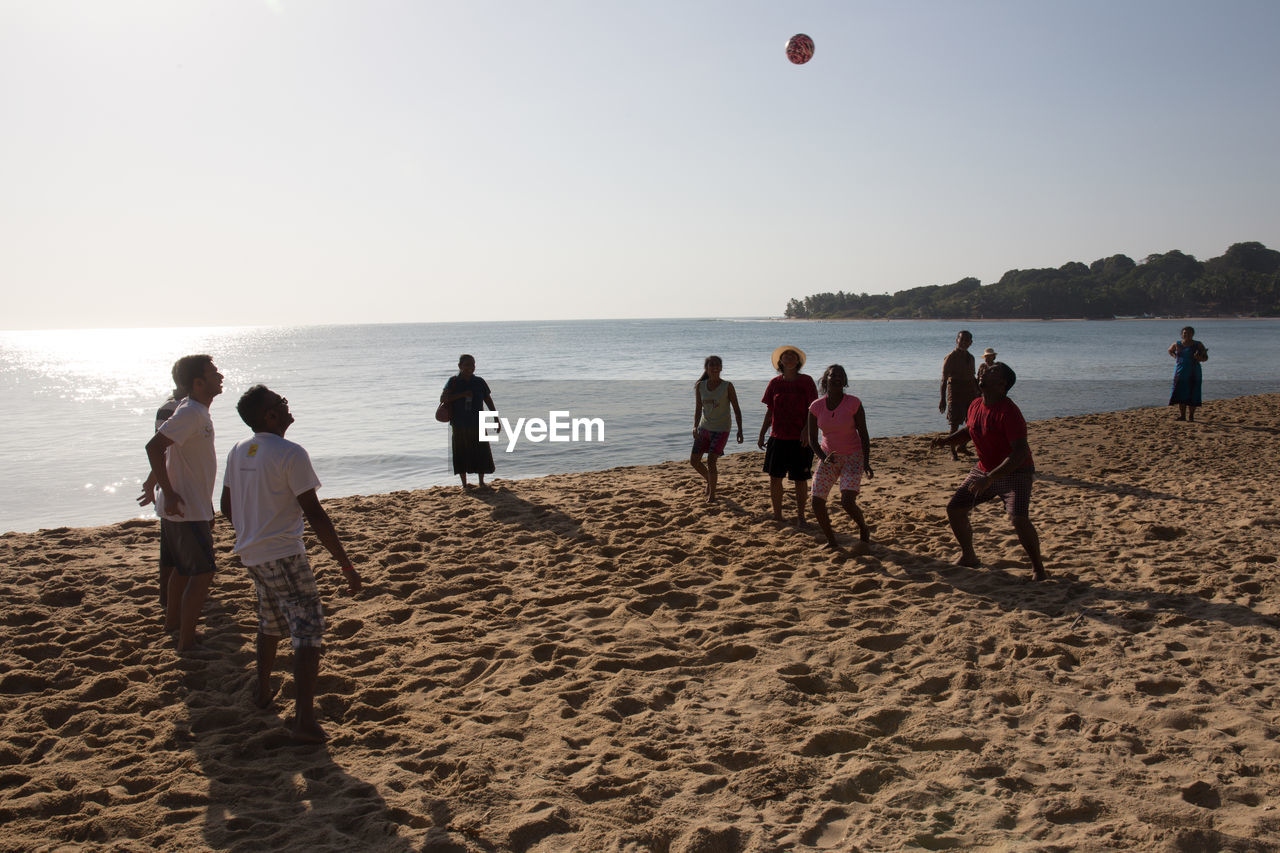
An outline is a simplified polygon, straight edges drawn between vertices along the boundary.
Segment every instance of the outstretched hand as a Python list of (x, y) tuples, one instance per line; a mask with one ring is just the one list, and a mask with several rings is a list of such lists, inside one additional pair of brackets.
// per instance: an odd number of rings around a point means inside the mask
[(144, 489), (136, 500), (140, 507), (144, 507), (155, 502), (154, 491), (150, 489)]

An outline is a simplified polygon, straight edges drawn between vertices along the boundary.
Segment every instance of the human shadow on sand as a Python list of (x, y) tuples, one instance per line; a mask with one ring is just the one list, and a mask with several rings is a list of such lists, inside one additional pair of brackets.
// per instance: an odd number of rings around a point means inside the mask
[(518, 526), (532, 532), (549, 531), (567, 539), (573, 539), (588, 543), (595, 543), (595, 537), (585, 532), (581, 521), (559, 510), (528, 500), (500, 485), (482, 489), (468, 489), (466, 495), (489, 508), (491, 520), (498, 524)]
[(1280, 627), (1280, 618), (1231, 602), (1207, 600), (1196, 593), (1176, 593), (1143, 587), (1115, 588), (1082, 580), (1073, 574), (1057, 573), (1049, 566), (1049, 578), (1041, 583), (1032, 580), (1029, 564), (1021, 561), (1014, 566), (1003, 559), (990, 566), (975, 569), (937, 560), (922, 561), (918, 554), (877, 545), (873, 555), (883, 563), (896, 563), (909, 579), (925, 583), (941, 582), (959, 591), (987, 601), (1006, 611), (1030, 611), (1053, 617), (1080, 617), (1109, 624), (1131, 633), (1139, 633), (1153, 626), (1162, 616), (1171, 615), (1187, 621), (1213, 621), (1240, 627)]
[[(189, 750), (196, 760), (189, 783), (177, 782), (165, 796), (170, 822), (203, 820), (202, 834), (210, 850), (326, 850), (333, 849), (407, 851), (415, 848), (399, 837), (398, 825), (428, 826), (431, 821), (390, 808), (373, 785), (352, 776), (337, 763), (329, 746), (295, 743), (285, 721), (293, 706), (292, 650), (287, 640), (281, 643), (273, 683), (282, 687), (272, 706), (263, 711), (253, 705), (256, 626), (251, 586), (242, 575), (244, 569), (233, 563), (215, 583), (216, 596), (206, 611), (202, 649), (178, 656), (174, 688), (186, 708), (186, 725), (179, 724), (172, 740), (175, 751)], [(325, 667), (322, 661), (319, 709), (330, 738), (346, 741), (359, 736), (343, 730), (340, 714), (349, 702), (348, 696), (324, 695)]]
[(1120, 496), (1132, 496), (1146, 499), (1174, 501), (1191, 504), (1204, 504), (1212, 502), (1207, 499), (1161, 492), (1130, 484), (1101, 482), (1036, 470), (1036, 480), (1089, 491)]

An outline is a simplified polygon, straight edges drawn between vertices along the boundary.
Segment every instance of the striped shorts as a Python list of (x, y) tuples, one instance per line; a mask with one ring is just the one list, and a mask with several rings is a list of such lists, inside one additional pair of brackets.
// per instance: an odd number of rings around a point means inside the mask
[(272, 637), (283, 637), (287, 631), (293, 648), (321, 648), (325, 621), (320, 597), (313, 572), (305, 553), (246, 567), (254, 580), (257, 596), (260, 634)]

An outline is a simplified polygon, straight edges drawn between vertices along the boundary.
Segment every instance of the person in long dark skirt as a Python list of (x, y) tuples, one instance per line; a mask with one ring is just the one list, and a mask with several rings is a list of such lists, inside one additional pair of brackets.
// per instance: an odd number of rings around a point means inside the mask
[(1194, 421), (1196, 410), (1202, 403), (1201, 387), (1202, 377), (1201, 363), (1208, 360), (1207, 350), (1201, 342), (1194, 339), (1194, 328), (1187, 326), (1180, 331), (1180, 339), (1169, 346), (1168, 354), (1175, 359), (1175, 368), (1169, 402), (1170, 406), (1177, 405), (1179, 409), (1178, 421)]
[(484, 406), (497, 411), (489, 387), (483, 378), (475, 375), (476, 362), (472, 355), (464, 354), (459, 359), (459, 373), (448, 380), (441, 395), (440, 402), (451, 405), (451, 432), (453, 472), (459, 476), (463, 488), (469, 487), (468, 474), (477, 474), (479, 488), (487, 488), (483, 477), (495, 471), (490, 442), (482, 441), (480, 435), (479, 416)]

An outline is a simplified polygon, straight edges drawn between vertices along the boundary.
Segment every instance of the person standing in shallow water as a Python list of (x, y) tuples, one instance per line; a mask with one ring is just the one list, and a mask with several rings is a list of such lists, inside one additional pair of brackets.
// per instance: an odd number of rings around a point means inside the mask
[(1175, 359), (1175, 368), (1169, 402), (1169, 406), (1178, 405), (1179, 414), (1176, 420), (1194, 422), (1196, 409), (1201, 405), (1202, 363), (1208, 360), (1207, 350), (1202, 343), (1194, 339), (1195, 329), (1187, 325), (1181, 330), (1180, 339), (1172, 344), (1167, 352)]
[(809, 444), (814, 450), (820, 461), (813, 478), (812, 497), (814, 515), (827, 540), (827, 548), (840, 552), (825, 503), (832, 486), (839, 482), (842, 507), (859, 528), (859, 540), (852, 551), (856, 554), (867, 554), (870, 550), (870, 529), (857, 502), (863, 471), (870, 478), (873, 474), (869, 459), (871, 446), (865, 418), (865, 411), (858, 397), (844, 393), (848, 385), (847, 372), (838, 364), (826, 368), (818, 387), (824, 396), (810, 404), (807, 422)]
[(965, 425), (948, 436), (933, 439), (932, 446), (951, 445), (972, 438), (979, 460), (947, 504), (948, 520), (962, 552), (957, 564), (973, 568), (982, 566), (973, 547), (973, 533), (969, 517), (975, 505), (1002, 497), (1021, 545), (1031, 560), (1034, 580), (1044, 580), (1047, 576), (1042, 561), (1038, 534), (1029, 517), (1034, 470), (1034, 463), (1027, 439), (1026, 422), (1016, 404), (1006, 394), (1016, 381), (1016, 373), (1005, 364), (996, 361), (984, 374), (980, 397), (970, 405)]
[[(740, 407), (733, 384), (721, 379), (722, 361), (718, 355), (710, 355), (704, 362), (704, 373), (695, 386), (695, 420), (693, 432), (694, 442), (690, 457), (690, 464), (706, 482), (706, 503), (715, 502), (718, 477), (717, 459), (724, 454), (730, 430), (730, 408), (737, 422), (737, 443), (742, 444), (744, 440)], [(707, 458), (705, 465), (701, 458), (705, 454)]]
[(439, 401), (451, 405), (451, 443), (453, 472), (459, 476), (463, 488), (468, 488), (467, 474), (477, 474), (479, 488), (486, 488), (484, 477), (495, 470), (490, 442), (481, 441), (479, 417), (484, 406), (496, 411), (489, 387), (483, 378), (475, 375), (476, 362), (472, 355), (462, 354), (458, 364), (459, 372), (447, 381)]
[(758, 447), (765, 450), (764, 471), (770, 475), (770, 495), (774, 520), (783, 521), (783, 477), (789, 477), (793, 482), (797, 512), (797, 525), (805, 526), (805, 507), (812, 464), (813, 452), (809, 445), (806, 425), (809, 405), (819, 396), (813, 378), (799, 372), (805, 362), (804, 352), (795, 347), (780, 346), (772, 354), (772, 362), (779, 375), (771, 379), (761, 400), (768, 408), (758, 437)]
[[(957, 335), (955, 349), (944, 359), (940, 389), (939, 412), (945, 414), (952, 432), (956, 432), (964, 422), (969, 405), (978, 396), (979, 391), (975, 377), (975, 358), (968, 351), (973, 341), (972, 334), (967, 330), (961, 330)], [(959, 460), (959, 454), (972, 455), (964, 441), (957, 446), (952, 446), (951, 451), (953, 460)]]

